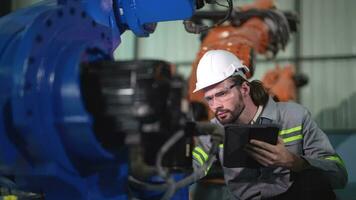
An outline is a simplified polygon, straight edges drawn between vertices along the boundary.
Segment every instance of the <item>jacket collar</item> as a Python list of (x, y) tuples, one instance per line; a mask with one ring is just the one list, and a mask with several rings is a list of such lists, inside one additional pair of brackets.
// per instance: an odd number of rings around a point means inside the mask
[(273, 121), (276, 121), (277, 119), (277, 103), (271, 98), (273, 97), (269, 97), (269, 99), (263, 110), (262, 114), (261, 114), (260, 118), (265, 118), (269, 119)]

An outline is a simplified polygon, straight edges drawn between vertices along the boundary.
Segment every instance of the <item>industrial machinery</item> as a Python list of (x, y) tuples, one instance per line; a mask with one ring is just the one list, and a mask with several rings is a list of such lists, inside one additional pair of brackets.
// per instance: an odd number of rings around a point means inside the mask
[[(114, 200), (131, 198), (150, 199), (181, 199), (188, 198), (185, 186), (196, 180), (210, 166), (211, 160), (199, 170), (191, 174), (191, 154), (193, 134), (209, 133), (215, 135), (210, 154), (214, 154), (221, 140), (222, 130), (209, 124), (189, 122), (181, 105), (183, 83), (180, 78), (171, 73), (169, 64), (161, 61), (129, 62), (113, 62), (112, 53), (120, 43), (120, 35), (127, 30), (131, 30), (138, 36), (146, 37), (153, 33), (157, 22), (190, 18), (197, 8), (203, 7), (205, 3), (217, 3), (209, 0), (155, 0), (151, 1), (119, 0), (46, 0), (27, 8), (21, 9), (0, 19), (0, 187), (23, 192), (19, 199), (110, 199)], [(232, 0), (228, 0), (228, 12), (219, 12), (220, 17), (214, 26), (210, 27), (196, 25), (189, 20), (185, 21), (186, 28), (192, 32), (205, 31), (226, 21), (232, 14)], [(269, 49), (275, 52), (274, 46), (286, 43), (286, 38), (282, 37), (275, 41)], [(246, 18), (241, 18), (241, 24), (245, 24)], [(173, 194), (182, 187), (178, 194)], [(273, 19), (278, 15), (272, 14)]]
[[(241, 59), (246, 66), (249, 67), (249, 72), (246, 73), (247, 78), (252, 78), (255, 68), (255, 64), (256, 54), (262, 54), (269, 58), (274, 58), (278, 52), (286, 46), (289, 40), (291, 33), (297, 30), (298, 17), (295, 13), (289, 12), (283, 12), (277, 9), (272, 0), (258, 0), (250, 4), (232, 10), (227, 20), (230, 23), (222, 24), (212, 27), (209, 31), (202, 34), (203, 38), (200, 49), (192, 66), (192, 72), (189, 81), (189, 86), (188, 99), (191, 101), (202, 101), (202, 92), (192, 93), (195, 87), (196, 77), (196, 68), (199, 61), (206, 51), (213, 49), (223, 49), (231, 52)], [(277, 69), (266, 75), (267, 77), (262, 80), (267, 88), (278, 88), (270, 90), (277, 99), (285, 101), (290, 100), (295, 100), (295, 93), (297, 86), (304, 84), (306, 80), (304, 75), (295, 74), (291, 66), (284, 70)], [(198, 24), (198, 30), (204, 20), (211, 20), (215, 22), (225, 17), (225, 13), (218, 11), (200, 11), (193, 16), (190, 21)], [(280, 72), (290, 72), (284, 74), (290, 74), (285, 76)], [(191, 32), (200, 32), (196, 29)], [(288, 82), (288, 86), (283, 85)], [(277, 81), (281, 78), (282, 81)]]
[(278, 65), (273, 69), (266, 72), (261, 80), (271, 96), (277, 101), (297, 101), (297, 89), (307, 84), (308, 82), (308, 78), (305, 74), (301, 73), (296, 73), (295, 69), (293, 65), (290, 64), (283, 67), (283, 68)]
[(157, 22), (171, 20), (186, 19), (192, 16), (196, 9), (204, 5), (205, 0), (155, 0), (151, 1), (119, 0), (46, 0), (27, 8), (19, 10), (0, 19), (0, 186), (12, 190), (24, 191), (24, 196), (18, 199), (99, 199), (127, 199), (136, 195), (140, 198), (171, 198), (180, 199), (187, 198), (187, 188), (182, 193), (183, 197), (173, 196), (174, 192), (195, 180), (203, 170), (188, 177), (191, 166), (191, 146), (192, 134), (201, 132), (222, 133), (209, 125), (198, 125), (187, 121), (181, 105), (182, 93), (182, 80), (171, 74), (167, 63), (159, 61), (149, 61), (143, 66), (139, 63), (113, 62), (112, 53), (120, 43), (120, 35), (126, 30), (131, 30), (138, 36), (149, 36), (155, 29)]

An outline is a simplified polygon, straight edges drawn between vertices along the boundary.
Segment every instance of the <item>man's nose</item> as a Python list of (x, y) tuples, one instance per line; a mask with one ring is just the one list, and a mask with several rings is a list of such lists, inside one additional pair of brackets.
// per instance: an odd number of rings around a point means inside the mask
[(215, 112), (218, 108), (222, 108), (223, 106), (222, 102), (218, 99), (219, 98), (214, 97), (211, 102), (211, 106), (210, 104), (211, 109)]

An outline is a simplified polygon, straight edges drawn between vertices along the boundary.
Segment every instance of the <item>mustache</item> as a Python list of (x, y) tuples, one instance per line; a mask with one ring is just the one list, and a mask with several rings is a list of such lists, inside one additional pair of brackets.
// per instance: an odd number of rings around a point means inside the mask
[(215, 114), (216, 117), (218, 113), (221, 112), (232, 112), (228, 109), (225, 109), (219, 108), (215, 111), (214, 115)]

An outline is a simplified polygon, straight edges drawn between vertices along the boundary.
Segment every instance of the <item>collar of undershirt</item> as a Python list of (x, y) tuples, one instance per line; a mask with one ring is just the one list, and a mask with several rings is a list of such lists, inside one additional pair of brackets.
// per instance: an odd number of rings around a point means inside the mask
[(263, 106), (261, 105), (259, 105), (255, 114), (253, 118), (250, 123), (251, 124), (255, 124), (263, 109)]

